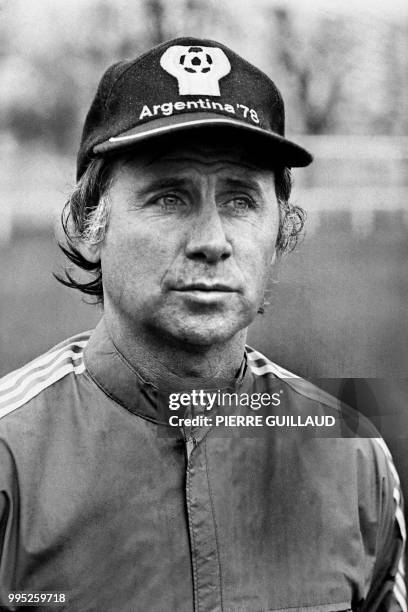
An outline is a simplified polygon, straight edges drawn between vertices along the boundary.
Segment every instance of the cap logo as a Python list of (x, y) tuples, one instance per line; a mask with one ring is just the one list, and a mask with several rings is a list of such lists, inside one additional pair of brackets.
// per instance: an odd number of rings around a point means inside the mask
[(219, 80), (231, 71), (231, 65), (226, 55), (222, 49), (214, 47), (189, 46), (182, 46), (176, 45), (170, 47), (165, 51), (160, 60), (160, 64), (164, 70), (176, 78), (178, 82), (179, 90), (179, 95), (201, 95), (220, 96)]

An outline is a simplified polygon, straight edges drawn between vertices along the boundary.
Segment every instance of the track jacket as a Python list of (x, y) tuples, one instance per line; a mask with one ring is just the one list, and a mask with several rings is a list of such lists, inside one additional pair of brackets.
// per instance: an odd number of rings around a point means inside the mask
[[(93, 333), (74, 336), (0, 382), (0, 610), (18, 610), (13, 594), (31, 595), (32, 609), (110, 612), (346, 612), (406, 612), (402, 557), (405, 532), (398, 476), (388, 449), (376, 430), (364, 419), (306, 381), (293, 376), (249, 347), (233, 392), (238, 392), (233, 407), (216, 402), (211, 411), (201, 404), (194, 415), (212, 415), (213, 422), (170, 426), (169, 417), (181, 416), (180, 411), (164, 409), (162, 393), (141, 378), (113, 344), (102, 321)], [(261, 408), (247, 404), (249, 399), (263, 395), (281, 399)], [(64, 594), (63, 601), (46, 605), (33, 596), (45, 593)], [(214, 425), (215, 416), (242, 416), (241, 425)], [(262, 426), (248, 425), (248, 416), (261, 416)], [(318, 425), (329, 417), (328, 427)], [(308, 416), (314, 424), (305, 425)]]

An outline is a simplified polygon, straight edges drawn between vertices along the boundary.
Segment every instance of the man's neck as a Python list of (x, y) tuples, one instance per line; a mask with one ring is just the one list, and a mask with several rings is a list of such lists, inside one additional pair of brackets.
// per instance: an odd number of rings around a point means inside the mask
[(233, 383), (241, 366), (245, 348), (246, 330), (242, 330), (231, 339), (223, 343), (207, 346), (167, 341), (154, 335), (128, 329), (122, 325), (118, 325), (105, 318), (107, 329), (115, 346), (144, 380), (158, 387), (184, 388), (189, 385), (196, 387), (212, 385), (217, 381), (218, 386), (226, 386)]

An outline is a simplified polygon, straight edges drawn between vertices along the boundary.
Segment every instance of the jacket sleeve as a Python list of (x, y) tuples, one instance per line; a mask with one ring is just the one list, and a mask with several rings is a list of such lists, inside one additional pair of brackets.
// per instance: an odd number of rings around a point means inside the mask
[(383, 473), (381, 502), (382, 508), (381, 514), (382, 518), (378, 540), (378, 547), (370, 589), (363, 607), (363, 612), (407, 612), (406, 588), (404, 566), (404, 561), (406, 534), (403, 507), (403, 502), (398, 474), (394, 465), (391, 454), (381, 437), (374, 441), (382, 448), (385, 469)]
[(0, 438), (0, 610), (14, 610), (13, 606), (9, 604), (8, 594), (16, 589), (17, 548), (16, 545), (17, 541), (18, 507), (18, 490), (15, 466), (11, 453), (6, 445)]

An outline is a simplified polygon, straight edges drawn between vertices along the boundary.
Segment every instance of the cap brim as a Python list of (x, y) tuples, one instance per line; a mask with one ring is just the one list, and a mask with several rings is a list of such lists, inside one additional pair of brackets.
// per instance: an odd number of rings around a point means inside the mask
[[(93, 150), (96, 155), (102, 155), (109, 152), (130, 147), (146, 140), (179, 132), (206, 128), (210, 129), (220, 127), (230, 128), (244, 132), (249, 137), (258, 141), (263, 141), (264, 146), (268, 148), (276, 161), (288, 167), (306, 167), (313, 161), (313, 157), (307, 150), (293, 142), (273, 132), (227, 117), (212, 113), (192, 113), (190, 114), (180, 114), (156, 119), (140, 125), (95, 146)], [(269, 153), (265, 148), (264, 152)]]

